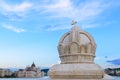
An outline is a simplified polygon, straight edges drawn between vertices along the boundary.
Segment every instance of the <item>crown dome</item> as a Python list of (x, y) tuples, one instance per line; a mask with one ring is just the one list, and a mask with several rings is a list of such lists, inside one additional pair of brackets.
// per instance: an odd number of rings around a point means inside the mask
[(64, 34), (61, 38), (58, 45), (58, 49), (59, 55), (61, 62), (61, 63), (65, 64), (63, 63), (69, 63), (67, 64), (72, 63), (93, 63), (94, 61), (96, 46), (95, 42), (92, 36), (87, 32), (82, 30), (77, 26), (75, 24), (77, 23), (75, 22), (72, 23), (73, 26), (70, 31)]

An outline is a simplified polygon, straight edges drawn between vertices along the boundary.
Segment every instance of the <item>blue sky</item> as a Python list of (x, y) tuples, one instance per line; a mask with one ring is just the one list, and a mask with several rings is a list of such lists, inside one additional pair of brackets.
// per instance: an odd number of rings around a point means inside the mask
[(4, 68), (9, 67), (24, 67), (31, 64), (33, 61), (39, 66), (50, 66), (59, 62), (59, 58), (57, 50), (57, 46), (60, 38), (64, 33), (69, 31), (72, 26), (71, 27), (71, 23), (72, 19), (77, 21), (77, 25), (82, 29), (88, 32), (93, 36), (95, 40), (97, 45), (96, 56), (95, 62), (99, 64), (103, 67), (113, 65), (111, 64), (106, 63), (107, 60), (113, 60), (120, 59), (120, 46), (119, 48), (120, 40), (120, 0), (36, 0), (4, 0), (0, 0), (0, 67)]

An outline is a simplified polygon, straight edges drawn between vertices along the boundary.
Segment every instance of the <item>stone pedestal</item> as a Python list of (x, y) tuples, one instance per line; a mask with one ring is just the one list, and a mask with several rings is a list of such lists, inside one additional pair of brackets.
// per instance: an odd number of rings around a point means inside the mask
[(96, 64), (57, 64), (55, 65), (51, 68), (49, 72), (50, 76), (52, 79), (53, 80), (71, 80), (69, 79), (74, 80), (101, 80), (103, 77), (102, 73), (103, 74), (104, 74), (102, 70), (101, 71), (101, 67)]
[(94, 63), (95, 53), (96, 49), (96, 45), (94, 40), (90, 34), (89, 33), (82, 30), (74, 24), (77, 23), (73, 21), (72, 26), (73, 24), (73, 28), (67, 33), (63, 35), (59, 42), (58, 47), (59, 56), (61, 61), (61, 64), (57, 64), (53, 66), (52, 67), (49, 72), (49, 77), (50, 75), (51, 80), (102, 80), (103, 76), (104, 78), (104, 73), (101, 67), (98, 65)]

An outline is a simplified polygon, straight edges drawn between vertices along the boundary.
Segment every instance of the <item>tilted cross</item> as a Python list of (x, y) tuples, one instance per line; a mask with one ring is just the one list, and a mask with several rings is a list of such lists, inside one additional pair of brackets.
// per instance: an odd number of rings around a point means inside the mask
[(77, 22), (73, 20), (72, 21), (72, 25), (75, 26)]

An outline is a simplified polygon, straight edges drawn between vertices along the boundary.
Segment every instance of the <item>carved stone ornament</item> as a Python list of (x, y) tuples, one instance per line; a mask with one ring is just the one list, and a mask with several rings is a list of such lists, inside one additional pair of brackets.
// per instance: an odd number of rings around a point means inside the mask
[(64, 34), (61, 38), (58, 44), (58, 49), (59, 55), (61, 62), (61, 64), (54, 65), (51, 69), (50, 68), (49, 74), (52, 80), (65, 80), (69, 79), (74, 80), (101, 80), (103, 78), (104, 74), (104, 73), (100, 66), (94, 63), (95, 53), (96, 49), (96, 45), (94, 40), (92, 36), (87, 32), (82, 30), (77, 26), (76, 25), (77, 22), (76, 21), (72, 21), (72, 24), (73, 26), (70, 31)]

